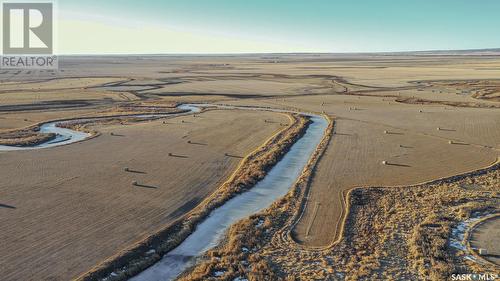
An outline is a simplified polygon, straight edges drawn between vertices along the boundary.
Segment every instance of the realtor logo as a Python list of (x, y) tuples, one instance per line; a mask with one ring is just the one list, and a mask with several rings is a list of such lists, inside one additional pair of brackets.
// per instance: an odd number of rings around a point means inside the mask
[(2, 68), (26, 69), (31, 68), (39, 69), (48, 68), (50, 69), (57, 68), (57, 58), (52, 55), (54, 51), (54, 38), (53, 34), (54, 30), (54, 16), (53, 3), (49, 2), (39, 3), (7, 2), (2, 4), (3, 28), (2, 26), (3, 36), (3, 56), (1, 62)]
[(34, 54), (52, 54), (53, 50), (53, 3), (3, 3), (3, 50), (4, 54), (17, 54), (21, 55)]

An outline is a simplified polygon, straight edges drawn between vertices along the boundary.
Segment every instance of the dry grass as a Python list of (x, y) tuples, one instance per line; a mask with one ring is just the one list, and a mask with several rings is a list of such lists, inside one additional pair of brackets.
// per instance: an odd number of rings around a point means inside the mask
[(491, 80), (485, 79), (483, 80), (479, 80), (443, 81), (430, 82), (429, 84), (434, 85), (456, 89), (458, 91), (463, 94), (470, 94), (472, 98), (483, 100), (487, 100), (499, 102), (500, 100), (500, 80)]
[(119, 114), (151, 114), (170, 113), (178, 111), (176, 109), (177, 103), (168, 102), (160, 101), (151, 101), (149, 102), (138, 102), (119, 104), (113, 107), (108, 110), (100, 113), (101, 115), (112, 114), (110, 115)]
[[(208, 252), (206, 260), (194, 268), (180, 280), (231, 280), (236, 277), (243, 277), (252, 280), (317, 280), (334, 279), (357, 280), (399, 280), (404, 279), (427, 280), (445, 280), (453, 273), (478, 272), (495, 272), (493, 268), (463, 259), (463, 253), (449, 246), (450, 230), (456, 224), (469, 218), (472, 214), (498, 212), (498, 197), (500, 190), (500, 164), (491, 168), (462, 176), (437, 181), (433, 183), (401, 188), (360, 188), (351, 192), (348, 199), (351, 207), (346, 223), (343, 239), (334, 247), (322, 250), (309, 250), (289, 243), (283, 236), (283, 227), (287, 226), (293, 204), (291, 194), (263, 212), (235, 224), (228, 233), (228, 238), (219, 248)], [(260, 270), (268, 275), (256, 275), (255, 265), (261, 266)], [(226, 271), (223, 277), (214, 277), (214, 271)], [(476, 187), (472, 189), (463, 187), (472, 185)]]
[(12, 130), (0, 131), (0, 145), (17, 146), (31, 146), (36, 145), (53, 139), (57, 136), (51, 133), (47, 134), (41, 133), (38, 132), (40, 126), (34, 125), (36, 126), (32, 126), (18, 130)]
[(443, 105), (457, 107), (481, 108), (500, 108), (500, 104), (488, 104), (473, 102), (462, 101), (460, 102), (456, 101), (434, 100), (430, 100), (419, 98), (397, 98), (396, 101), (402, 103), (412, 104), (425, 105)]

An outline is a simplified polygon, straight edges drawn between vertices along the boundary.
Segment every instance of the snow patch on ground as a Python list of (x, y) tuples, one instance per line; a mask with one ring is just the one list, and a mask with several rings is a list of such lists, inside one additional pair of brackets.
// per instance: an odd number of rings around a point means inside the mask
[(476, 261), (475, 257), (468, 252), (467, 247), (467, 241), (465, 241), (465, 233), (469, 230), (473, 223), (479, 220), (485, 216), (490, 214), (475, 214), (475, 216), (457, 224), (456, 226), (451, 229), (451, 236), (448, 243), (450, 247), (457, 249), (465, 253), (464, 259), (470, 260), (472, 261)]
[(218, 271), (214, 272), (214, 274), (215, 277), (220, 277), (224, 275), (225, 273), (225, 271)]

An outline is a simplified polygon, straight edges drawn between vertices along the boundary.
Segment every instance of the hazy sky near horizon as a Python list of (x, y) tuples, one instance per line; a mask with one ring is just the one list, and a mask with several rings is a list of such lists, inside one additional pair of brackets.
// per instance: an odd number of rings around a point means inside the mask
[(362, 52), (492, 48), (500, 47), (500, 0), (416, 0), (412, 1), (390, 0), (354, 0), (349, 1), (325, 0), (145, 0), (58, 0), (58, 52), (62, 54), (191, 53), (248, 53), (271, 52)]

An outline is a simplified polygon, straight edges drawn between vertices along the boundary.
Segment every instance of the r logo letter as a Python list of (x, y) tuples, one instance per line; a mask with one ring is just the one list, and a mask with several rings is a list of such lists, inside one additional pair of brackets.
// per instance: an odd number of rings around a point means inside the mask
[[(44, 38), (45, 37), (43, 33), (43, 15), (39, 10), (31, 9), (29, 11), (29, 21), (28, 25), (29, 29), (29, 48), (48, 48), (47, 44), (44, 43), (42, 38)], [(39, 34), (38, 30), (41, 30)]]

